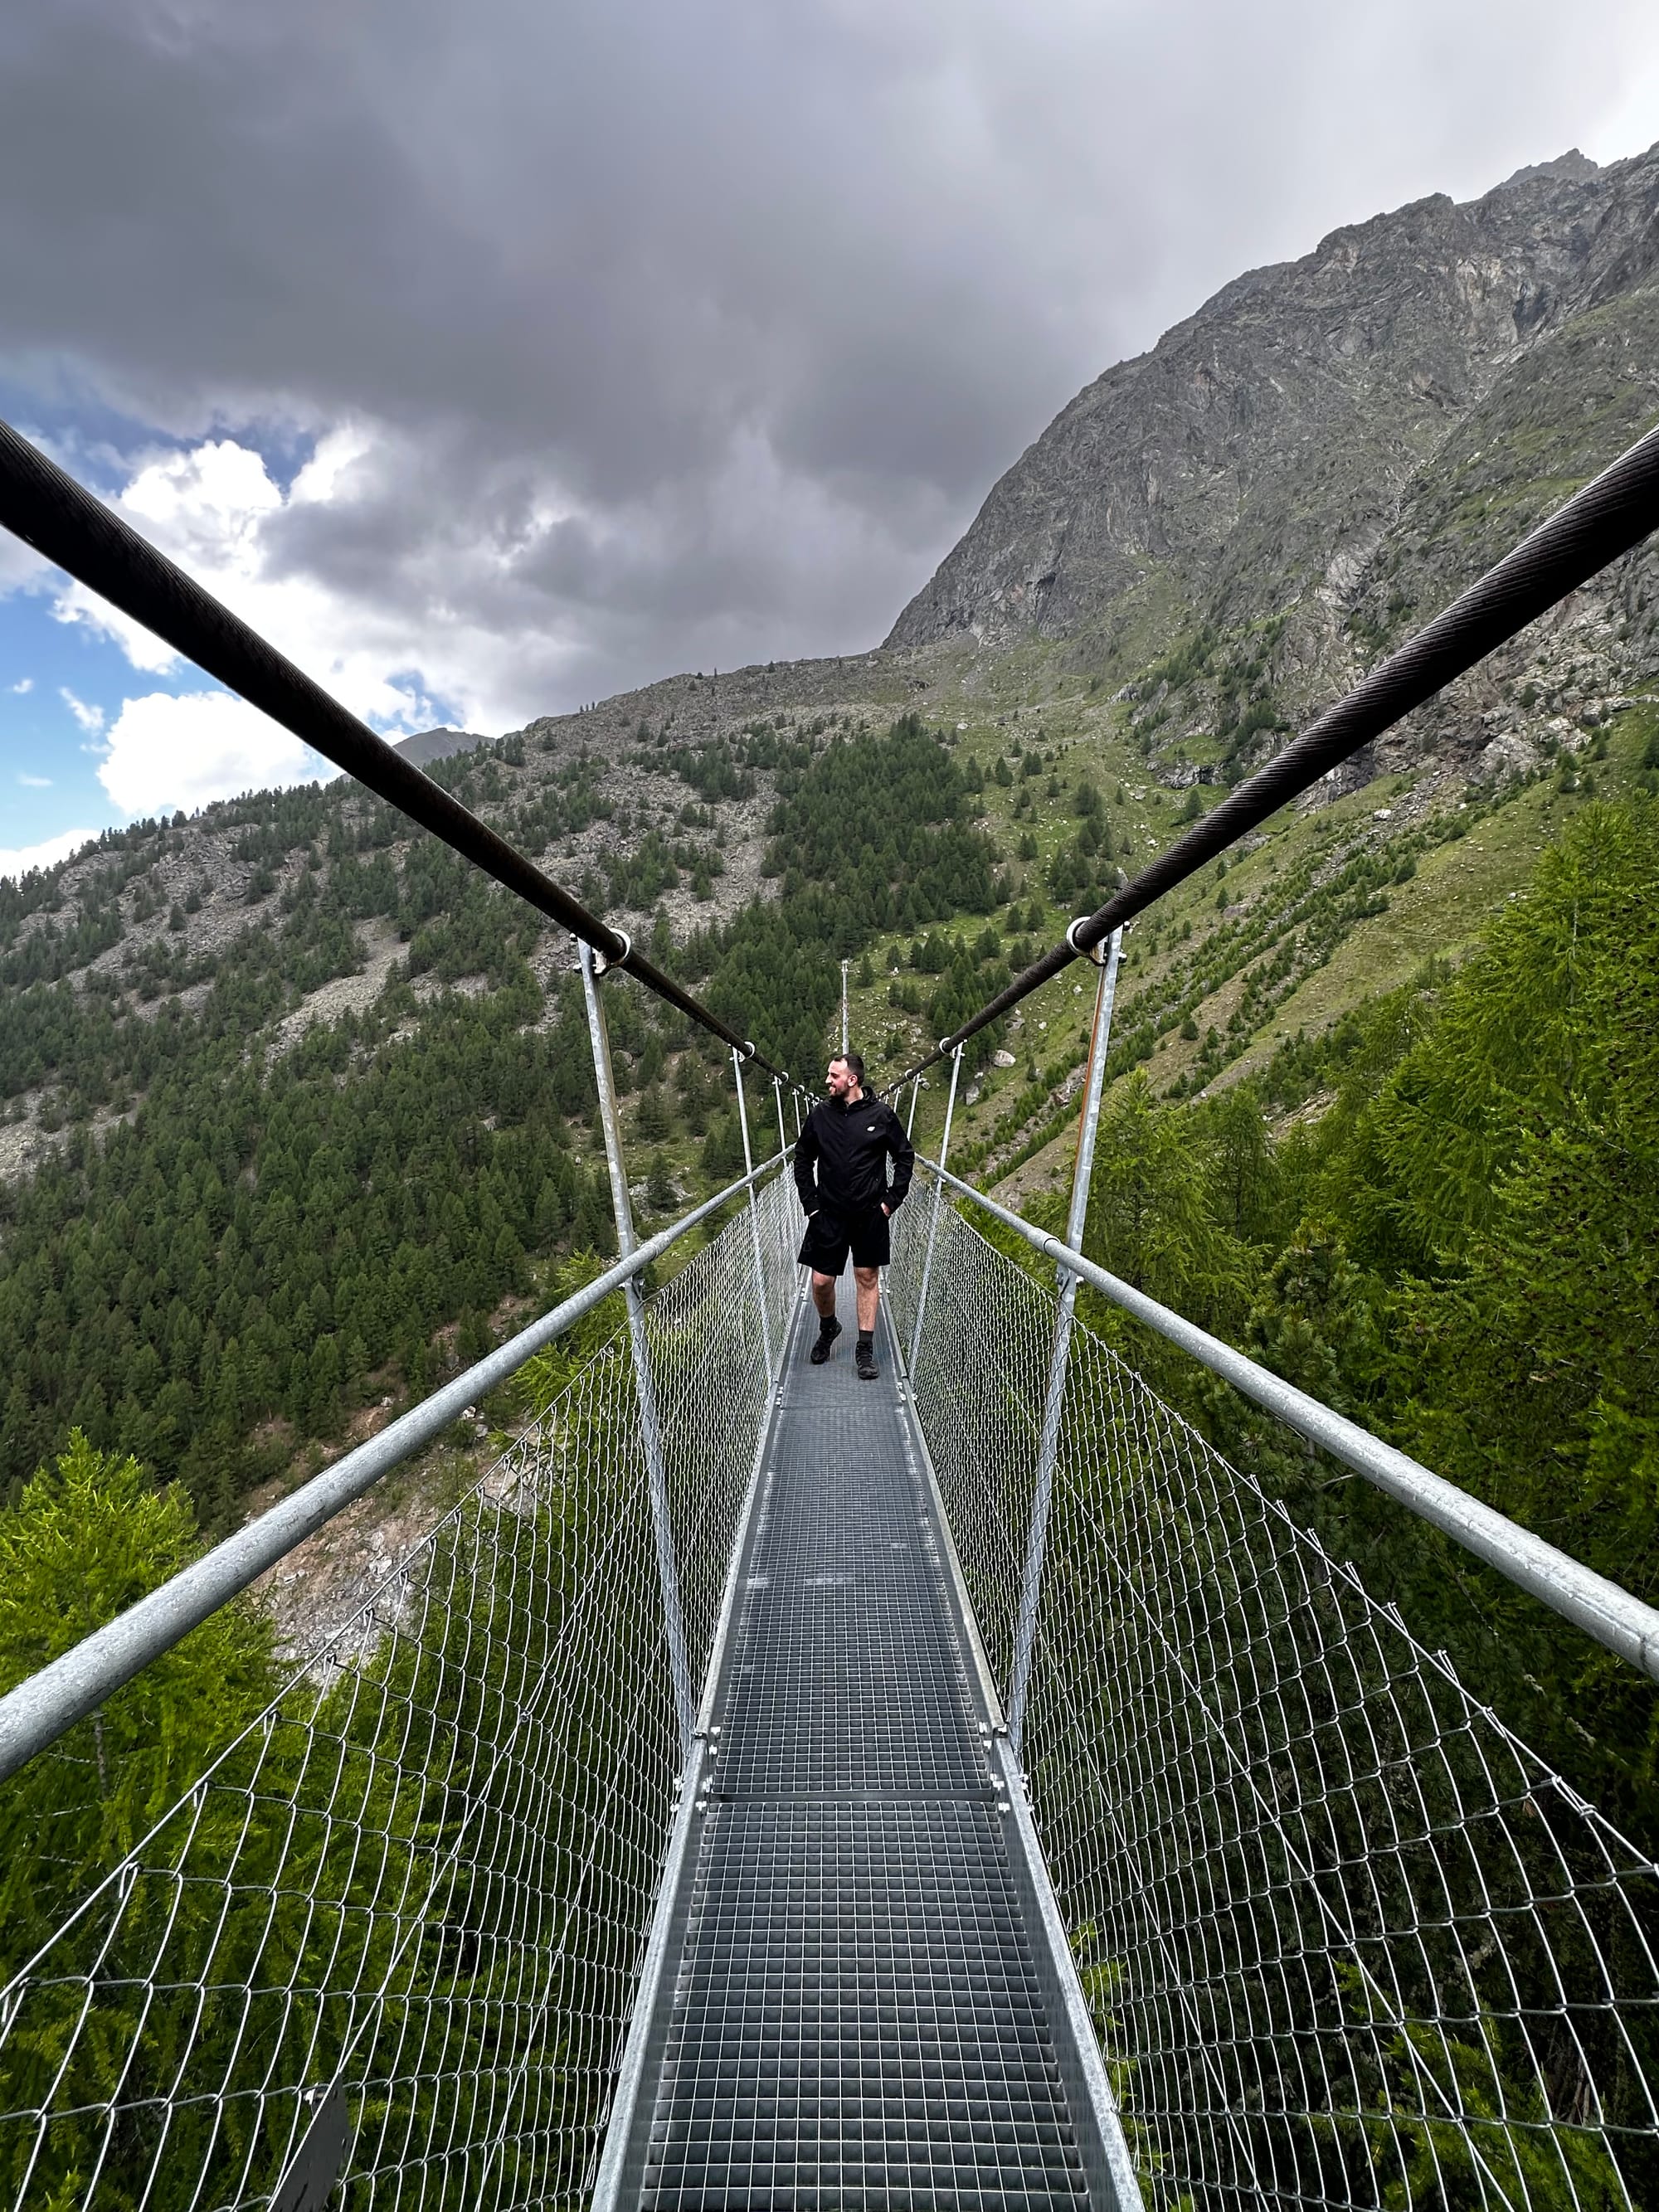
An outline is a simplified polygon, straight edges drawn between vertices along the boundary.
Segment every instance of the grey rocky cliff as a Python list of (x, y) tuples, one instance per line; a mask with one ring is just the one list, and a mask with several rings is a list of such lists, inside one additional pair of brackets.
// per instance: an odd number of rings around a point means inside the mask
[[(1288, 611), (1287, 692), (1319, 696), (1387, 625), (1370, 617), (1370, 640), (1352, 637), (1352, 611), (1382, 574), (1394, 578), (1382, 603), (1429, 612), (1497, 550), (1659, 415), (1659, 147), (1601, 170), (1577, 153), (1525, 171), (1467, 205), (1437, 196), (1333, 234), (1304, 259), (1242, 276), (1139, 358), (1115, 365), (1079, 394), (994, 488), (973, 526), (896, 623), (888, 644), (917, 649), (952, 638), (995, 650), (1030, 636), (1073, 641), (1091, 660), (1131, 672), (1195, 621), (1223, 629)], [(1471, 516), (1477, 483), (1462, 476), (1462, 506), (1448, 508), (1448, 468), (1477, 467), (1481, 456), (1503, 496)]]

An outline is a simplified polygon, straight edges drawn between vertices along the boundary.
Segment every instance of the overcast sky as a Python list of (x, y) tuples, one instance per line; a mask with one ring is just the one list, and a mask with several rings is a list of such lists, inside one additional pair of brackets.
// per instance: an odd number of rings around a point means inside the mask
[[(990, 485), (1079, 387), (1247, 267), (1306, 252), (1329, 229), (1440, 189), (1463, 198), (1573, 144), (1604, 161), (1659, 140), (1659, 12), (1649, 0), (9, 0), (0, 14), (0, 408), (384, 731), (451, 720), (488, 733), (677, 670), (868, 647), (965, 526)], [(0, 860), (109, 822), (307, 773), (302, 749), (0, 538)]]

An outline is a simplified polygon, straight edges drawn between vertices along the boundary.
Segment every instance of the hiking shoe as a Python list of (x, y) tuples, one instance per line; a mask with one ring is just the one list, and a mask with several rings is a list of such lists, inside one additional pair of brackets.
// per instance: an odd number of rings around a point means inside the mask
[(860, 1342), (855, 1350), (855, 1365), (859, 1378), (862, 1380), (878, 1380), (878, 1371), (872, 1345)]
[(821, 1322), (819, 1334), (811, 1351), (810, 1360), (812, 1364), (823, 1364), (830, 1359), (834, 1342), (842, 1332), (842, 1326), (836, 1319)]

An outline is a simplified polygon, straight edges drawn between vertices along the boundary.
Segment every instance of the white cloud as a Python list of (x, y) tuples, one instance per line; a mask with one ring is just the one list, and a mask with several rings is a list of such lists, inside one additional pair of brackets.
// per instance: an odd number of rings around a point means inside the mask
[[(112, 503), (138, 530), (219, 597), (232, 599), (257, 578), (262, 562), (257, 538), (261, 518), (283, 506), (281, 489), (270, 479), (261, 456), (230, 440), (208, 441), (191, 450), (167, 452), (146, 459)], [(179, 656), (166, 642), (79, 583), (70, 583), (54, 602), (59, 621), (84, 623), (116, 641), (133, 667), (149, 673), (166, 673), (179, 665)]]
[(83, 732), (89, 735), (97, 735), (102, 732), (106, 720), (105, 711), (101, 707), (84, 702), (67, 687), (60, 687), (60, 696)]
[[(409, 607), (383, 592), (395, 563), (376, 562), (362, 590), (338, 589), (285, 559), (279, 535), (283, 519), (329, 507), (348, 532), (366, 486), (356, 468), (377, 441), (359, 427), (322, 435), (285, 499), (260, 454), (228, 438), (146, 458), (112, 504), (150, 541), (361, 717), (397, 732), (421, 728), (443, 717), (428, 694), (435, 689), (469, 714), (476, 712), (480, 687), (459, 670), (460, 683), (435, 685), (422, 674), (435, 634), (447, 678), (455, 659), (442, 649), (455, 619), (430, 598)], [(116, 643), (134, 669), (162, 675), (181, 665), (169, 646), (77, 582), (60, 591), (52, 608), (58, 621), (85, 624)], [(418, 469), (417, 456), (384, 435), (380, 444), (400, 447), (395, 455), (381, 450), (373, 487), (386, 469)]]
[(58, 594), (52, 611), (58, 620), (66, 623), (82, 622), (118, 644), (132, 666), (147, 673), (167, 673), (177, 665), (179, 656), (155, 635), (123, 612), (99, 599), (82, 584), (72, 583)]
[(49, 583), (55, 573), (50, 565), (23, 540), (12, 535), (9, 531), (0, 530), (0, 592), (39, 590)]
[(258, 565), (255, 546), (258, 516), (283, 505), (281, 489), (270, 480), (261, 456), (231, 440), (210, 441), (190, 451), (164, 453), (144, 466), (125, 489), (120, 503), (129, 514), (155, 526), (185, 558), (196, 550), (204, 557), (252, 570)]
[[(822, 649), (848, 635), (867, 643), (870, 613), (824, 586), (819, 571), (831, 548), (838, 574), (858, 576), (885, 613), (911, 586), (914, 547), (901, 562), (858, 499), (786, 465), (764, 431), (747, 427), (733, 437), (711, 483), (688, 479), (641, 503), (610, 508), (578, 501), (544, 467), (476, 467), (468, 446), (361, 418), (319, 434), (285, 495), (258, 453), (228, 437), (140, 459), (113, 505), (146, 537), (364, 720), (392, 735), (451, 720), (486, 733), (516, 726), (576, 690), (595, 695), (619, 678), (641, 681), (681, 665), (736, 665), (758, 653), (781, 578), (826, 620), (830, 634), (806, 641)], [(116, 644), (136, 670), (162, 676), (182, 665), (167, 645), (76, 583), (67, 584), (53, 602), (58, 620), (86, 625)], [(443, 520), (432, 520), (441, 485), (451, 488)], [(937, 501), (927, 510), (930, 534), (942, 528)]]
[(26, 695), (33, 690), (34, 678), (27, 677), (10, 686), (11, 692), (19, 696)]
[(52, 787), (52, 780), (23, 771), (19, 771), (16, 780), (19, 785), (27, 788), (42, 789)]
[(16, 848), (0, 848), (0, 878), (20, 878), (32, 870), (48, 868), (98, 836), (97, 830), (76, 827), (33, 846)]
[(208, 691), (176, 696), (160, 692), (126, 700), (111, 728), (98, 777), (112, 799), (129, 817), (194, 808), (247, 791), (310, 781), (330, 773), (299, 740), (245, 702), (225, 691)]

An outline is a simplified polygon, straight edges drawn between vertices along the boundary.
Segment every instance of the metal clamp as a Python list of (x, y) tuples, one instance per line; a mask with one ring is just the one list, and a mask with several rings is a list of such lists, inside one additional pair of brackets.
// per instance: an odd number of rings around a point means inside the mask
[(594, 974), (596, 977), (602, 976), (613, 968), (625, 967), (633, 950), (631, 938), (627, 931), (617, 928), (612, 933), (622, 940), (623, 951), (612, 959), (596, 948), (592, 951)]
[(1093, 918), (1089, 915), (1076, 917), (1068, 926), (1065, 933), (1065, 941), (1075, 955), (1089, 960), (1098, 967), (1104, 963), (1106, 939), (1103, 938), (1092, 945), (1079, 945), (1076, 935), (1077, 931)]

